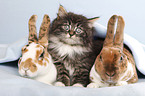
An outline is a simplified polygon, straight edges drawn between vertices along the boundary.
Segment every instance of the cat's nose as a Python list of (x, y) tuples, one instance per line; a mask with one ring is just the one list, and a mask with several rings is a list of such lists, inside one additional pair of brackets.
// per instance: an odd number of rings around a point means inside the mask
[(75, 34), (74, 31), (71, 30), (69, 33), (70, 37), (71, 37)]

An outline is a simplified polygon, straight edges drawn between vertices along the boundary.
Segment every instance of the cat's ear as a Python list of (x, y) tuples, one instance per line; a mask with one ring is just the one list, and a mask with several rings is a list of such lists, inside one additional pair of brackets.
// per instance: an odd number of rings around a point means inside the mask
[(88, 20), (90, 28), (91, 27), (93, 27), (94, 22), (100, 18), (101, 17), (95, 17), (93, 18), (89, 18)]
[(101, 17), (95, 17), (93, 18), (89, 18), (88, 21), (89, 23), (93, 23)]
[(57, 20), (58, 19), (68, 14), (67, 13), (67, 12), (61, 4), (59, 7), (59, 8), (57, 16)]

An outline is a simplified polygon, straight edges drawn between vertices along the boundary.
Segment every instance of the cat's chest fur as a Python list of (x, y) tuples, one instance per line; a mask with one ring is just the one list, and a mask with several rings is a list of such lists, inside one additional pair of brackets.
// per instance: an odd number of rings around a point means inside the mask
[(86, 52), (89, 52), (91, 50), (89, 48), (83, 47), (82, 46), (78, 44), (79, 45), (75, 44), (77, 45), (67, 44), (65, 43), (60, 41), (59, 38), (55, 37), (51, 37), (50, 39), (51, 43), (50, 42), (49, 48), (53, 50), (54, 51), (56, 51), (54, 52), (58, 54), (55, 54), (61, 58), (67, 56), (69, 57), (67, 58), (74, 59), (75, 57), (75, 55), (82, 55)]
[(67, 44), (63, 42), (60, 41), (59, 38), (55, 37), (51, 36), (53, 37), (50, 37), (50, 40), (49, 49), (51, 49), (52, 55), (55, 59), (56, 57), (56, 61), (53, 62), (55, 62), (60, 61), (64, 63), (65, 68), (69, 71), (70, 75), (72, 75), (75, 69), (74, 66), (75, 66), (80, 63), (80, 58), (82, 58), (83, 54), (85, 57), (85, 53), (90, 51), (90, 48), (87, 48), (82, 46), (78, 44), (77, 46), (77, 44), (74, 46), (70, 45), (72, 44)]

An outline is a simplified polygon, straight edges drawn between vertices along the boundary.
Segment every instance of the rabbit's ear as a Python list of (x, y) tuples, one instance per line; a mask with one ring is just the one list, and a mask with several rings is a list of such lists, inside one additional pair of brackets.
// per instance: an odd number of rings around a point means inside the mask
[(123, 49), (123, 45), (124, 33), (124, 29), (125, 23), (122, 17), (120, 16), (118, 16), (118, 20), (116, 32), (114, 41), (114, 45), (120, 47), (122, 49)]
[(36, 15), (32, 15), (30, 19), (29, 20), (29, 24), (28, 22), (29, 26), (29, 36), (28, 41), (29, 43), (33, 42), (37, 42), (37, 37), (36, 24), (37, 16)]
[(104, 43), (103, 47), (104, 46), (112, 46), (113, 45), (114, 33), (115, 25), (117, 17), (117, 15), (113, 15), (109, 20), (108, 22), (107, 31), (106, 37)]
[(43, 20), (40, 28), (39, 35), (39, 40), (38, 41), (42, 46), (47, 47), (48, 45), (48, 37), (50, 24), (50, 20), (49, 16), (45, 14), (43, 18)]

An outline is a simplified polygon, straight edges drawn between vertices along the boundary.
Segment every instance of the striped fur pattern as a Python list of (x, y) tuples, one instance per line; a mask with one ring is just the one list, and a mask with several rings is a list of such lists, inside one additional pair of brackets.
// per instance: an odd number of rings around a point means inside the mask
[(30, 19), (29, 20), (29, 37), (28, 39), (29, 43), (22, 48), (22, 56), (19, 61), (18, 63), (19, 73), (21, 76), (31, 78), (50, 85), (56, 80), (56, 77), (57, 71), (50, 54), (49, 54), (47, 49), (48, 47), (48, 36), (50, 21), (50, 19), (48, 15), (44, 15), (44, 16), (40, 29), (39, 35), (39, 39), (37, 39), (36, 25), (36, 21), (37, 17), (36, 15), (32, 15)]
[[(107, 32), (103, 47), (103, 48), (100, 53), (97, 57), (95, 63), (92, 68), (90, 74), (90, 78), (92, 82), (87, 86), (93, 88), (99, 87), (110, 86), (119, 86), (126, 85), (130, 83), (134, 83), (137, 82), (138, 79), (135, 66), (135, 62), (133, 57), (131, 53), (123, 46), (123, 37), (124, 31), (123, 33), (125, 23), (124, 22), (123, 18), (120, 16), (113, 15), (110, 19), (108, 23)], [(118, 20), (117, 27), (115, 36), (114, 38), (114, 33), (115, 23), (118, 18)]]
[(93, 36), (92, 25), (94, 21), (98, 19), (98, 17), (93, 18), (91, 19), (87, 19), (86, 17), (69, 12), (69, 13), (60, 5), (57, 18), (52, 22), (49, 40), (49, 45), (48, 49), (53, 58), (54, 61), (57, 68), (58, 73), (57, 77), (57, 81), (56, 85), (61, 86), (86, 86), (89, 82), (89, 72), (92, 66), (95, 59), (96, 53), (94, 55), (93, 48)]

